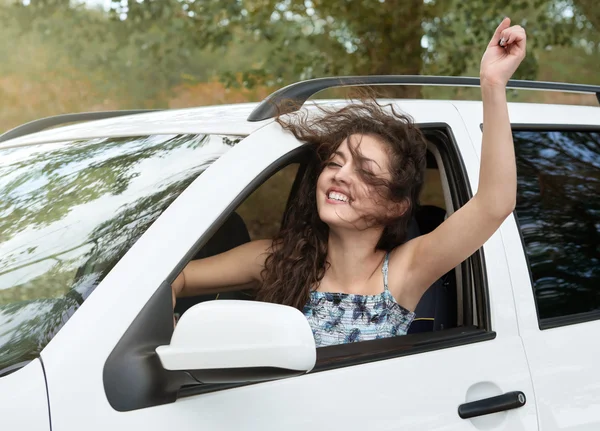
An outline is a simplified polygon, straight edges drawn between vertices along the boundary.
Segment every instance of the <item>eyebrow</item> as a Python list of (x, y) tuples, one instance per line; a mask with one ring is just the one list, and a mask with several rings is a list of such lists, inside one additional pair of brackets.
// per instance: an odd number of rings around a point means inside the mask
[[(345, 154), (338, 150), (334, 152), (334, 155), (340, 156), (344, 161), (346, 161), (346, 157)], [(363, 156), (360, 157), (364, 158), (362, 159), (368, 162), (372, 162), (376, 164), (380, 169), (382, 169), (380, 165), (374, 160)]]
[(366, 161), (375, 163), (379, 168), (380, 169), (382, 169), (380, 165), (374, 160), (369, 158), (364, 157), (365, 162)]
[(346, 157), (345, 154), (338, 150), (334, 152), (334, 156), (336, 155), (341, 157), (344, 161), (346, 161)]

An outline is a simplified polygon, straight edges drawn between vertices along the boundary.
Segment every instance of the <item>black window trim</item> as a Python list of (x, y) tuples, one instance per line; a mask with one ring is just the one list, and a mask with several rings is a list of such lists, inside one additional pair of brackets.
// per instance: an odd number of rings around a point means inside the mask
[[(232, 212), (254, 191), (274, 174), (290, 164), (305, 160), (306, 148), (301, 145), (275, 161), (251, 182), (244, 189), (229, 205), (198, 240), (173, 270), (147, 305), (134, 320), (105, 363), (103, 377), (109, 403), (118, 411), (127, 411), (172, 402), (176, 399), (260, 383), (207, 384), (197, 385), (182, 372), (167, 372), (161, 367), (153, 348), (148, 350), (149, 346), (156, 346), (169, 343), (172, 331), (158, 331), (157, 322), (169, 328), (172, 323), (172, 313), (168, 313), (163, 301), (170, 307), (170, 285), (187, 263), (218, 229)], [(312, 373), (399, 357), (495, 339), (496, 333), (492, 331), (487, 279), (483, 249), (482, 247), (462, 264), (463, 288), (466, 294), (463, 301), (469, 313), (464, 315), (472, 316), (473, 299), (469, 296), (471, 291), (476, 291), (478, 326), (474, 326), (470, 320), (463, 326), (434, 332), (327, 347), (317, 349), (317, 363)], [(419, 123), (418, 125), (434, 143), (440, 152), (447, 175), (454, 207), (458, 209), (473, 196), (465, 166), (450, 125), (446, 123)], [(121, 389), (124, 379), (133, 380), (118, 374), (118, 370), (124, 368), (120, 362), (130, 360), (132, 356), (139, 358), (140, 362), (139, 368), (145, 370), (145, 374), (137, 376), (151, 381), (127, 383), (125, 387), (137, 387), (135, 394), (124, 394), (112, 386), (118, 381)], [(132, 355), (134, 350), (143, 348), (147, 355)], [(154, 391), (148, 396), (141, 392), (150, 388)], [(471, 280), (470, 271), (475, 274), (475, 287)], [(152, 319), (152, 325), (141, 324), (148, 319)], [(154, 377), (160, 381), (153, 382)]]
[[(433, 140), (442, 158), (446, 171), (453, 207), (457, 210), (465, 204), (473, 195), (468, 178), (467, 172), (453, 133), (451, 127), (445, 123), (426, 123), (418, 125), (426, 134), (428, 139)], [(461, 263), (461, 271), (463, 290), (463, 316), (468, 318), (465, 326), (473, 325), (472, 314), (473, 306), (476, 305), (478, 326), (491, 330), (491, 318), (484, 250), (482, 246), (469, 258)], [(471, 272), (477, 275), (482, 286), (475, 286), (477, 293), (476, 298), (477, 304), (473, 304), (473, 299), (471, 295), (473, 288), (470, 276)]]
[[(513, 213), (521, 243), (523, 256), (524, 257), (529, 275), (530, 289), (536, 311), (536, 315), (539, 329), (544, 330), (588, 322), (596, 320), (600, 320), (600, 310), (594, 310), (568, 315), (541, 319), (537, 300), (534, 291), (534, 280), (529, 257), (526, 250), (526, 246), (516, 208)], [(593, 132), (600, 133), (600, 125), (557, 124), (525, 123), (511, 123), (511, 127), (512, 131), (568, 132)]]

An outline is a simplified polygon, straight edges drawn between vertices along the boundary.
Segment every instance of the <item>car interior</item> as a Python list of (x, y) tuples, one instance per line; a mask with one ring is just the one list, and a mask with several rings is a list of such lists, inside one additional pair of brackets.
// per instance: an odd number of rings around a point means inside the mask
[[(423, 333), (447, 329), (463, 325), (462, 282), (460, 265), (446, 274), (434, 283), (424, 294), (415, 311), (416, 317), (407, 334)], [(427, 169), (424, 186), (421, 194), (420, 205), (409, 225), (408, 240), (431, 232), (451, 214), (454, 208), (453, 200), (450, 194), (451, 187), (448, 180), (440, 152), (436, 146), (437, 136), (428, 136), (430, 145), (427, 154)], [(228, 215), (224, 222), (216, 232), (192, 258), (199, 259), (221, 253), (257, 238), (266, 236), (261, 231), (250, 232), (248, 226), (258, 226), (261, 222), (253, 219), (262, 216), (253, 213), (244, 206), (245, 202)], [(274, 223), (280, 225), (288, 205), (293, 200), (306, 165), (307, 157), (294, 162), (294, 169), (288, 169), (292, 175), (275, 177), (287, 167), (282, 167), (280, 171), (265, 182), (257, 190), (274, 187), (268, 181), (276, 181), (279, 188), (284, 187), (288, 189), (286, 202), (281, 202), (280, 206), (284, 210), (278, 210), (279, 223)], [(242, 289), (223, 293), (177, 299), (175, 314), (180, 315), (194, 305), (204, 301), (218, 299), (236, 299), (253, 300), (252, 290)], [(255, 191), (246, 201), (253, 197), (253, 206), (262, 204), (267, 207), (271, 206), (278, 207), (273, 201), (273, 195), (265, 192), (261, 198)], [(286, 193), (280, 193), (283, 197)]]

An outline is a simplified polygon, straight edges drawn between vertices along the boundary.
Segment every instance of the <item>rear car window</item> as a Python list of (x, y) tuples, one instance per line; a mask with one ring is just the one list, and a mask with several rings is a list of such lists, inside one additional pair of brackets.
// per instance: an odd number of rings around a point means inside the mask
[(211, 164), (242, 138), (234, 136), (208, 135), (157, 135), (140, 137), (92, 139), (4, 149), (0, 152), (0, 376), (18, 368), (37, 356), (44, 347), (126, 252), (180, 193)]
[(544, 320), (600, 311), (600, 131), (513, 131), (515, 144), (518, 173), (518, 197), (516, 211), (530, 266), (536, 303), (540, 320)]

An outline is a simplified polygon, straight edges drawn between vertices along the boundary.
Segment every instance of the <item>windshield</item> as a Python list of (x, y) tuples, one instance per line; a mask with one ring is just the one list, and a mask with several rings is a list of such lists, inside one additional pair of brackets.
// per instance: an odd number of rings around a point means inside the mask
[(0, 376), (18, 368), (39, 355), (39, 353), (118, 261), (153, 222), (192, 181), (231, 147), (240, 141), (241, 137), (214, 135), (157, 135), (131, 138), (108, 138), (54, 143), (0, 150)]

